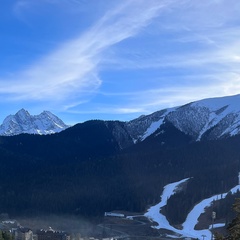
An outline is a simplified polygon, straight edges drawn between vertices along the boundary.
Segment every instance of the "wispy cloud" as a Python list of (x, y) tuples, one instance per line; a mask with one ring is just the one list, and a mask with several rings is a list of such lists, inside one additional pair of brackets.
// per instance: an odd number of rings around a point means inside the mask
[[(160, 41), (154, 45), (154, 48), (148, 48), (146, 53), (140, 57), (134, 53), (134, 49), (129, 50), (131, 58), (126, 58), (123, 54), (118, 58), (106, 59), (106, 65), (112, 64), (113, 69), (121, 70), (125, 69), (143, 71), (148, 70), (172, 73), (164, 80), (158, 79), (166, 85), (161, 87), (156, 86), (153, 90), (151, 85), (147, 88), (145, 92), (134, 92), (137, 94), (132, 94), (135, 103), (141, 105), (144, 109), (153, 111), (165, 107), (178, 105), (203, 98), (237, 94), (240, 93), (240, 44), (239, 40), (240, 34), (239, 25), (240, 17), (240, 3), (235, 1), (227, 1), (223, 0), (213, 1), (206, 1), (204, 0), (199, 2), (183, 1), (182, 4), (177, 4), (168, 12), (168, 16), (162, 19), (155, 30), (159, 33), (157, 39)], [(135, 49), (136, 53), (141, 52)], [(164, 73), (161, 78), (164, 79)]]
[[(200, 1), (182, 0), (125, 0), (121, 1), (107, 1), (112, 4), (105, 4), (101, 17), (84, 32), (80, 28), (76, 38), (64, 43), (59, 47), (23, 69), (7, 78), (0, 77), (0, 96), (1, 100), (47, 102), (70, 112), (112, 113), (119, 114), (138, 113), (140, 114), (178, 105), (203, 98), (210, 97), (236, 94), (240, 92), (240, 44), (238, 40), (240, 36), (239, 24), (240, 20), (240, 2), (233, 0), (204, 0)], [(135, 88), (123, 87), (112, 89), (110, 85), (119, 80), (112, 80), (108, 87), (103, 75), (110, 73), (117, 74), (122, 71)], [(25, 0), (18, 0), (15, 9), (16, 13), (25, 18), (24, 12), (38, 7), (39, 1)], [(63, 0), (65, 3), (80, 9), (84, 4), (94, 4), (95, 1), (75, 0)], [(86, 105), (88, 101), (94, 102), (94, 98), (98, 99), (103, 96), (110, 104), (102, 100), (91, 105), (91, 109), (79, 111), (79, 106)], [(137, 87), (141, 81), (148, 82), (150, 78), (155, 80), (151, 80), (151, 84), (144, 84), (144, 91)], [(40, 4), (61, 4), (56, 0), (43, 0)], [(148, 70), (149, 76), (145, 73), (145, 80), (140, 75)], [(133, 72), (138, 74), (135, 79), (131, 79)], [(126, 45), (124, 40), (128, 40)]]
[[(208, 98), (225, 96), (237, 94), (240, 92), (240, 80), (239, 75), (234, 74), (226, 76), (229, 80), (229, 82), (219, 82), (208, 85), (207, 90), (206, 87), (201, 85), (195, 86), (181, 86), (165, 88), (154, 89), (150, 89), (142, 92), (136, 92), (133, 94), (128, 95), (128, 103), (122, 105), (120, 104), (107, 109), (103, 107), (104, 108), (98, 108), (97, 112), (100, 113), (100, 112), (104, 113), (109, 112), (116, 114), (125, 114), (134, 113), (149, 114), (155, 111), (162, 109), (180, 106), (184, 104), (202, 99)], [(125, 92), (125, 96), (127, 95)]]
[[(13, 78), (9, 79), (0, 79), (0, 93), (7, 95), (8, 99), (19, 100), (40, 100), (49, 101), (74, 100), (76, 96), (94, 93), (101, 85), (102, 81), (98, 78), (98, 67), (104, 50), (117, 43), (135, 35), (155, 17), (158, 15), (160, 10), (168, 5), (167, 1), (160, 1), (152, 0), (148, 1), (138, 0), (133, 0), (129, 1), (125, 1), (114, 9), (109, 11), (89, 30), (77, 38), (64, 44), (58, 49), (35, 63), (31, 66), (24, 70), (15, 74)], [(18, 3), (22, 6), (30, 2), (28, 1), (21, 1)]]

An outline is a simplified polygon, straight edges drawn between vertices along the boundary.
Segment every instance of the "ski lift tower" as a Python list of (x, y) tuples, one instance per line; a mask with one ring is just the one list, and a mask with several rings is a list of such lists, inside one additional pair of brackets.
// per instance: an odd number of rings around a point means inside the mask
[(216, 212), (213, 211), (212, 214), (211, 218), (212, 216), (212, 227), (211, 236), (211, 240), (213, 240), (214, 239), (213, 232), (214, 221), (216, 218)]

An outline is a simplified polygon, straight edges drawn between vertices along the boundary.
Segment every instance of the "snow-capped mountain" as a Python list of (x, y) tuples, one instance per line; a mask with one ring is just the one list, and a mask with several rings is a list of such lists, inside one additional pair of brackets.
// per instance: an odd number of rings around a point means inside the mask
[(167, 122), (170, 123), (180, 131), (192, 137), (192, 139), (198, 141), (206, 139), (210, 140), (213, 139), (218, 139), (240, 134), (240, 95), (206, 99), (194, 102), (178, 107), (159, 111), (147, 116), (143, 116), (126, 123), (126, 126), (132, 138), (136, 141), (142, 141), (149, 136), (156, 133), (155, 132)]
[[(134, 142), (143, 141), (151, 135), (156, 136), (165, 132), (165, 127), (166, 123), (169, 123), (179, 131), (189, 136), (196, 141), (218, 139), (240, 134), (240, 95), (226, 97), (205, 99), (187, 104), (182, 106), (161, 110), (148, 115), (140, 116), (139, 118), (126, 122), (113, 121), (115, 122), (109, 125), (107, 121), (105, 122), (122, 149), (133, 144)], [(32, 117), (26, 110), (22, 109), (14, 115), (11, 115), (5, 118), (2, 125), (0, 125), (0, 135), (16, 135), (21, 133), (40, 134), (49, 134), (59, 132), (69, 127), (61, 120), (50, 112), (45, 111), (38, 115)]]
[(17, 135), (22, 133), (37, 134), (43, 135), (44, 134), (50, 134), (59, 132), (69, 127), (60, 119), (49, 111), (45, 111), (38, 115), (33, 115), (35, 116), (30, 115), (29, 112), (24, 109), (20, 109), (15, 115), (10, 115), (5, 118), (3, 122), (0, 126), (0, 135), (4, 136), (8, 136)]

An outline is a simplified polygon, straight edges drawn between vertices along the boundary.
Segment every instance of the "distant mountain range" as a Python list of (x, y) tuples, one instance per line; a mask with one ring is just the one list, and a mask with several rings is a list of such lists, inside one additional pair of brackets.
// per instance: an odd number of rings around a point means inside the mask
[(24, 133), (33, 134), (51, 134), (59, 132), (69, 127), (68, 125), (67, 125), (60, 119), (49, 111), (45, 111), (38, 115), (33, 116), (29, 114), (29, 112), (24, 109), (20, 109), (15, 115), (10, 115), (5, 118), (3, 122), (0, 126), (0, 135), (5, 136), (11, 136), (20, 134)]
[[(178, 107), (160, 110), (149, 115), (140, 116), (139, 118), (126, 122), (115, 121), (115, 124), (111, 125), (113, 134), (121, 147), (122, 148), (128, 147), (134, 143), (144, 140), (151, 135), (158, 136), (156, 135), (166, 134), (164, 129), (165, 123), (170, 123), (180, 131), (189, 136), (195, 141), (206, 140), (211, 140), (229, 137), (240, 133), (240, 95), (235, 95), (235, 96), (207, 99), (194, 102)], [(0, 135), (15, 135), (23, 133), (36, 134), (49, 134), (63, 131), (69, 127), (60, 119), (49, 111), (45, 111), (40, 114), (32, 117), (27, 110), (22, 109), (14, 115), (11, 115), (5, 118), (2, 125), (0, 125)], [(109, 121), (105, 121), (107, 127)]]
[[(170, 198), (163, 210), (170, 224), (181, 224), (194, 206), (202, 200), (217, 194), (226, 192), (238, 183), (238, 173), (240, 169), (240, 95), (228, 97), (207, 99), (172, 108), (162, 110), (127, 122), (92, 120), (69, 127), (58, 118), (49, 112), (44, 112), (37, 116), (31, 116), (26, 110), (22, 109), (16, 114), (7, 117), (1, 126), (0, 147), (0, 212), (7, 212), (13, 215), (35, 214), (39, 213), (48, 214), (77, 214), (88, 217), (103, 216), (104, 211), (120, 210), (136, 212), (145, 212), (149, 206), (158, 203), (164, 186), (172, 182), (176, 182), (182, 179), (190, 178), (185, 187)], [(205, 221), (211, 222), (211, 210), (217, 211), (217, 218), (229, 220), (232, 216), (229, 209), (236, 196), (228, 195), (206, 213)]]

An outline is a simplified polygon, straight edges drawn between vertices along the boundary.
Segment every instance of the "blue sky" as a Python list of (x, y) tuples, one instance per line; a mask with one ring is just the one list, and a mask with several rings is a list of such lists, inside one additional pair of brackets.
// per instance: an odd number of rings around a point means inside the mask
[(92, 119), (130, 120), (144, 114), (148, 114), (161, 109), (180, 105), (205, 98), (232, 95), (240, 93), (240, 1), (231, 0), (90, 0), (8, 0), (1, 1), (0, 16), (0, 28), (1, 32), (0, 43), (0, 105), (1, 109), (0, 122), (8, 115), (16, 113), (20, 108), (24, 108), (34, 115), (38, 114), (44, 110), (49, 110), (64, 120), (68, 125)]

